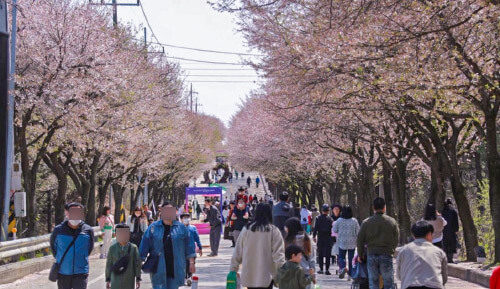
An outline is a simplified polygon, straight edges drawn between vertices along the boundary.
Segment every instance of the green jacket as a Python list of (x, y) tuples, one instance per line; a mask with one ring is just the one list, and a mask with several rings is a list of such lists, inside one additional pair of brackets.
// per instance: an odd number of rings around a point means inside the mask
[(306, 277), (305, 273), (299, 264), (293, 262), (287, 261), (278, 271), (276, 279), (279, 285), (279, 289), (305, 289), (312, 281), (312, 276)]
[[(107, 256), (106, 269), (105, 273), (106, 281), (111, 281), (111, 289), (135, 289), (136, 281), (141, 281), (141, 270), (142, 262), (139, 256), (139, 252), (137, 246), (129, 242), (124, 248), (118, 243), (113, 244), (110, 248)], [(111, 267), (121, 258), (127, 254), (129, 246), (131, 246), (130, 249), (129, 262), (126, 270), (123, 274), (119, 275), (114, 274), (111, 270)]]
[(395, 219), (382, 213), (375, 213), (373, 216), (363, 221), (357, 239), (358, 256), (363, 256), (365, 252), (365, 244), (369, 255), (393, 255), (398, 244), (399, 236), (399, 232), (398, 225)]

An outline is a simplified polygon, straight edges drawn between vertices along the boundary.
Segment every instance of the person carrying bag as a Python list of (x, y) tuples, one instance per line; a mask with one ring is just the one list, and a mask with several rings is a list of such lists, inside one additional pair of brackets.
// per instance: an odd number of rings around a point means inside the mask
[(50, 270), (48, 279), (53, 282), (56, 282), (58, 279), (60, 264), (62, 264), (69, 250), (74, 244), (78, 236), (77, 234), (76, 236), (74, 236), (72, 241), (67, 248), (64, 253), (60, 261), (58, 262), (54, 262)]

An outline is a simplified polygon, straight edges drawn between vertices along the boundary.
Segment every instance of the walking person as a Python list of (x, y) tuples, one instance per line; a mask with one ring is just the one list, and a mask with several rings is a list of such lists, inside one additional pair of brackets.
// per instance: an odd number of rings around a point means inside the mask
[[(313, 233), (313, 239), (316, 244), (317, 242), (317, 248), (319, 268), (318, 274), (322, 274), (331, 275), (329, 270), (330, 266), (330, 259), (332, 242), (331, 229), (332, 231), (333, 219), (329, 215), (330, 207), (326, 204), (324, 204), (321, 209), (322, 213), (317, 219)], [(323, 269), (327, 269), (324, 272)]]
[(302, 249), (303, 257), (300, 263), (301, 268), (304, 270), (305, 277), (312, 279), (314, 284), (316, 283), (315, 279), (316, 257), (316, 250), (314, 242), (304, 230), (299, 219), (294, 217), (287, 220), (285, 224), (285, 229), (287, 232), (285, 239), (285, 251), (288, 246), (294, 245), (298, 246)]
[[(336, 220), (331, 231), (337, 234), (337, 243), (339, 250), (339, 268), (340, 266), (339, 278), (343, 279), (346, 273), (349, 275), (348, 281), (351, 281), (351, 275), (353, 271), (352, 260), (353, 260), (356, 247), (357, 238), (360, 228), (358, 221), (353, 217), (352, 209), (349, 205), (343, 208), (343, 209), (339, 219)], [(346, 253), (348, 258), (346, 261)]]
[[(342, 207), (340, 205), (336, 204), (335, 203), (332, 207), (332, 212), (331, 216), (333, 220), (334, 223), (339, 219), (342, 211)], [(338, 253), (337, 251), (339, 250), (332, 250), (331, 255), (331, 264), (333, 265), (339, 262), (337, 257)], [(332, 248), (338, 248), (338, 246), (335, 246), (335, 245), (337, 241), (337, 235), (336, 233), (332, 233)]]
[[(138, 247), (129, 241), (130, 237), (130, 227), (125, 224), (118, 224), (116, 227), (116, 238), (117, 242), (110, 247), (106, 263), (105, 273), (106, 289), (139, 289), (141, 280), (141, 268), (142, 262), (139, 255)], [(119, 269), (125, 267), (123, 271)], [(127, 258), (129, 260), (123, 260)]]
[(266, 204), (259, 204), (257, 207), (254, 221), (245, 226), (238, 239), (231, 261), (230, 272), (238, 272), (240, 265), (242, 265), (241, 276), (241, 286), (250, 289), (272, 289), (273, 285), (273, 281), (277, 276), (277, 270), (285, 263), (284, 248), (284, 241), (278, 228), (272, 224), (272, 211), (270, 206)]
[(191, 244), (190, 235), (188, 229), (183, 224), (176, 220), (176, 210), (170, 202), (166, 200), (161, 207), (161, 220), (154, 222), (146, 231), (143, 237), (139, 250), (142, 261), (149, 256), (158, 255), (156, 272), (150, 274), (153, 289), (177, 289), (184, 284), (186, 273), (186, 262), (189, 262), (189, 272), (195, 274), (195, 257), (196, 259), (195, 248)]
[(239, 173), (235, 170), (235, 172), (234, 170), (235, 174), (236, 180), (238, 180)]
[(256, 188), (260, 187), (259, 186), (260, 181), (260, 177), (258, 175), (255, 180), (256, 184)]
[(241, 177), (244, 178), (244, 172), (241, 172)]
[(248, 176), (246, 183), (247, 181), (247, 187), (249, 188), (252, 182), (252, 180), (250, 176)]
[[(198, 231), (196, 227), (190, 224), (191, 215), (187, 213), (183, 213), (180, 217), (182, 221), (182, 222), (186, 227), (188, 230), (190, 234), (190, 240), (191, 246), (195, 247), (195, 249), (197, 245), (199, 255), (201, 258), (202, 254), (202, 246)], [(186, 262), (186, 286), (191, 286), (192, 284), (192, 274), (189, 269), (190, 264)]]
[(304, 257), (302, 253), (303, 249), (298, 246), (294, 245), (289, 245), (285, 250), (285, 256), (287, 261), (278, 271), (277, 281), (278, 281), (280, 289), (304, 289), (308, 288), (313, 280), (312, 276), (307, 277), (303, 269), (300, 265)]
[(243, 199), (239, 199), (237, 206), (233, 211), (231, 216), (231, 220), (234, 224), (234, 228), (233, 233), (234, 242), (236, 243), (240, 234), (243, 229), (247, 224), (249, 220), (250, 214), (248, 208)]
[(432, 225), (434, 229), (433, 234), (433, 238), (432, 243), (436, 246), (440, 248), (443, 248), (443, 231), (445, 227), (446, 225), (447, 227), (447, 221), (440, 215), (436, 209), (435, 205), (431, 204), (429, 204), (426, 206), (424, 218), (421, 220), (424, 220), (428, 222)]
[(200, 215), (202, 212), (202, 210), (200, 204), (197, 204), (196, 207), (196, 212), (197, 220), (200, 220)]
[(318, 207), (317, 209), (313, 203), (312, 207), (311, 218), (311, 234), (314, 229), (317, 217), (320, 216), (320, 211), (319, 213)]
[(149, 210), (149, 208), (147, 204), (144, 204), (143, 207), (143, 211), (145, 216), (147, 220), (152, 219), (153, 219), (153, 214), (151, 210)]
[(286, 191), (281, 193), (279, 197), (280, 201), (280, 202), (273, 207), (272, 214), (272, 219), (275, 226), (279, 229), (282, 234), (282, 238), (285, 238), (286, 234), (284, 227), (285, 223), (289, 218), (293, 217), (293, 211), (288, 203), (289, 196), (287, 192)]
[(228, 179), (230, 184), (231, 182), (232, 184), (233, 179), (233, 175), (230, 171)]
[[(376, 197), (373, 202), (374, 215), (363, 221), (357, 240), (358, 262), (362, 262), (366, 257), (367, 261), (369, 283), (370, 289), (380, 289), (379, 284), (379, 276), (381, 275), (383, 279), (384, 289), (392, 289), (394, 284), (393, 255), (397, 246), (399, 238), (399, 231), (397, 223), (393, 218), (385, 214), (386, 208), (386, 204), (384, 198)], [(367, 250), (364, 249), (366, 245)], [(364, 256), (366, 252), (367, 257)]]
[(306, 205), (303, 205), (301, 210), (300, 213), (300, 223), (303, 229), (303, 231), (307, 233), (307, 227), (309, 223), (309, 217), (311, 216), (311, 212), (308, 210)]
[[(89, 270), (89, 257), (94, 247), (94, 233), (92, 227), (83, 222), (83, 211), (84, 207), (79, 203), (74, 202), (65, 205), (65, 214), (68, 219), (55, 227), (50, 238), (50, 246), (52, 254), (59, 265), (59, 269), (57, 281), (58, 289), (86, 289), (87, 285)], [(80, 212), (73, 218), (73, 212)]]
[(148, 221), (146, 216), (140, 207), (136, 207), (132, 215), (127, 218), (126, 224), (130, 230), (130, 242), (134, 244), (139, 248), (144, 233), (145, 233), (148, 227)]
[(458, 239), (457, 234), (459, 230), (459, 224), (458, 215), (456, 211), (453, 207), (453, 203), (451, 199), (447, 199), (442, 210), (441, 214), (447, 223), (443, 230), (443, 249), (447, 256), (448, 263), (454, 263), (453, 257), (457, 250)]
[(221, 215), (219, 209), (213, 205), (211, 199), (207, 198), (205, 201), (205, 208), (207, 211), (207, 215), (204, 222), (209, 222), (210, 226), (210, 241), (211, 253), (207, 256), (214, 257), (218, 255), (218, 252), (221, 235), (222, 228)]
[(111, 208), (107, 206), (106, 206), (104, 207), (103, 208), (102, 213), (99, 219), (99, 226), (101, 230), (103, 233), (103, 243), (100, 249), (100, 259), (105, 259), (110, 248), (113, 235), (114, 225), (114, 218), (112, 214), (111, 216)]
[(412, 226), (411, 230), (415, 240), (405, 246), (399, 251), (396, 262), (397, 276), (401, 281), (401, 289), (443, 289), (447, 281), (447, 261), (446, 254), (440, 249), (432, 244), (434, 227), (428, 221), (420, 221)]

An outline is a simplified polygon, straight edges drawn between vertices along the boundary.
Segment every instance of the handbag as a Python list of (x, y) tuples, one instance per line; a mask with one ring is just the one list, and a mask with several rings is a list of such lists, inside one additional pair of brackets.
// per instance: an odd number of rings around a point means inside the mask
[(68, 247), (66, 249), (59, 263), (57, 261), (53, 263), (49, 273), (48, 279), (53, 282), (56, 282), (58, 278), (60, 265), (62, 263), (66, 256), (70, 248), (74, 245), (79, 234), (75, 235), (77, 236), (74, 236), (72, 241)]
[(224, 228), (224, 235), (223, 239), (226, 240), (231, 240), (232, 238), (231, 233), (230, 235), (231, 231), (231, 228), (226, 226)]
[(126, 270), (128, 266), (130, 257), (129, 258), (131, 246), (130, 244), (126, 255), (122, 257), (112, 265), (111, 270), (113, 272), (118, 275), (119, 275), (123, 274)]
[(335, 256), (339, 255), (339, 247), (338, 242), (335, 242), (333, 246), (332, 245), (331, 256)]
[[(158, 264), (160, 255), (161, 255), (161, 252), (157, 253), (152, 253), (150, 252), (146, 260), (142, 266), (142, 271), (145, 273), (150, 273), (155, 274), (157, 271)], [(169, 239), (170, 237), (170, 235), (169, 234), (164, 244), (163, 245), (164, 248)]]

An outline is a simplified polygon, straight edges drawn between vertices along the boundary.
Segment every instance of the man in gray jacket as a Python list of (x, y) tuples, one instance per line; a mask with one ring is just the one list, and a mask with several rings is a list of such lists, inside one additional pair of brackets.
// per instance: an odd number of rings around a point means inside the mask
[(447, 281), (447, 257), (443, 250), (437, 247), (432, 244), (432, 235), (434, 230), (432, 224), (426, 221), (420, 221), (413, 225), (411, 229), (415, 240), (402, 248), (398, 254), (397, 259), (397, 276), (401, 281), (401, 289), (419, 288), (438, 289), (443, 289), (444, 285)]
[(220, 211), (217, 207), (212, 205), (212, 200), (208, 198), (205, 201), (205, 208), (207, 212), (206, 218), (205, 218), (204, 222), (209, 222), (210, 226), (210, 241), (211, 253), (207, 256), (213, 257), (218, 255), (218, 252), (221, 235), (222, 227), (222, 223)]
[(287, 192), (285, 191), (280, 194), (279, 199), (280, 197), (280, 202), (273, 207), (273, 224), (277, 227), (278, 227), (282, 234), (284, 240), (286, 233), (284, 230), (284, 226), (286, 221), (290, 218), (294, 216), (294, 212), (293, 210), (287, 202), (288, 202), (289, 196)]

